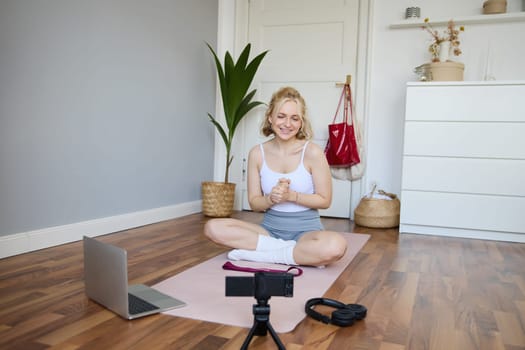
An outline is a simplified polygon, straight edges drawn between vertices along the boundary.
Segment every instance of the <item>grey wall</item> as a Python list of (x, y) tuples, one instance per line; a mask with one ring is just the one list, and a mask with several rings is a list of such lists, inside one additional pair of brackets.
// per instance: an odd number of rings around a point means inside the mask
[(217, 31), (217, 0), (0, 0), (0, 236), (192, 201), (200, 200), (200, 181), (212, 179), (214, 130), (206, 116), (215, 109), (215, 71), (205, 41), (215, 46)]

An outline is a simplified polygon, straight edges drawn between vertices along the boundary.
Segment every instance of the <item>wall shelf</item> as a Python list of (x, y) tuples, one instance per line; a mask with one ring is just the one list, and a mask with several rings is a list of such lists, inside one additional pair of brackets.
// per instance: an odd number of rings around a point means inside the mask
[[(512, 13), (494, 14), (484, 15), (464, 16), (442, 19), (430, 20), (429, 23), (435, 26), (446, 25), (451, 18), (457, 25), (470, 24), (497, 23), (516, 22), (525, 21), (525, 12), (514, 12)], [(424, 26), (424, 19), (420, 19), (415, 20), (409, 19), (391, 24), (390, 29), (397, 29), (419, 27)]]

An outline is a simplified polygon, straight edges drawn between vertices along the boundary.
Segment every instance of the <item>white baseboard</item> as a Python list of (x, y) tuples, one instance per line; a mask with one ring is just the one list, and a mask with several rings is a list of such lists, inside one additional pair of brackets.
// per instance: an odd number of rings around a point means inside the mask
[(431, 226), (427, 226), (408, 224), (400, 224), (399, 229), (399, 233), (409, 233), (429, 235), (465, 238), (500, 241), (511, 242), (525, 243), (525, 234), (517, 233), (493, 231), (480, 230), (453, 228)]
[(53, 227), (4, 236), (0, 236), (0, 258), (3, 258), (33, 251), (67, 243), (81, 240), (84, 235), (93, 237), (120, 231), (150, 224), (200, 212), (202, 212), (200, 199), (199, 201), (190, 202), (120, 215)]

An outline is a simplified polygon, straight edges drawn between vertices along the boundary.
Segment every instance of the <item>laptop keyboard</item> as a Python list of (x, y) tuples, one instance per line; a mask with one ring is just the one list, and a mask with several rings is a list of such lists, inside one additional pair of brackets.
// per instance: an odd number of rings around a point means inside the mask
[(133, 315), (158, 309), (160, 308), (144, 300), (139, 298), (132, 294), (128, 294), (129, 313)]

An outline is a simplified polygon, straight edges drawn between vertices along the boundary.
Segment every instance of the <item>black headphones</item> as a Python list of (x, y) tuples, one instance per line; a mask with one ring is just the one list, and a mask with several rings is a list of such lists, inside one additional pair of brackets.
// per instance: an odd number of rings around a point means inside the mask
[[(332, 299), (322, 298), (312, 298), (305, 303), (305, 311), (307, 315), (315, 319), (324, 323), (344, 327), (353, 325), (354, 321), (361, 320), (366, 317), (367, 309), (363, 305), (357, 304), (346, 304)], [(330, 317), (321, 314), (312, 308), (316, 305), (323, 305), (335, 308), (338, 310), (333, 311)]]

